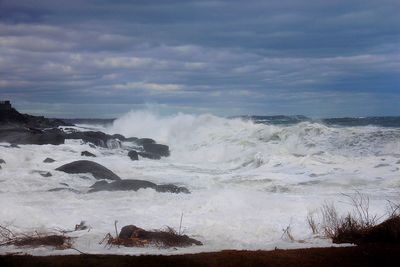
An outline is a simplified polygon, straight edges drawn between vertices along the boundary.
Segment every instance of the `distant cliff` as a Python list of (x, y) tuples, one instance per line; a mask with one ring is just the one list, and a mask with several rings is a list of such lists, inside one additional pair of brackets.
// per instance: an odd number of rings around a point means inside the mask
[(42, 129), (47, 128), (51, 128), (61, 126), (71, 126), (72, 124), (63, 121), (58, 119), (49, 119), (42, 116), (34, 116), (26, 114), (22, 114), (12, 107), (11, 107), (6, 109), (0, 109), (0, 127), (20, 127), (37, 128)]

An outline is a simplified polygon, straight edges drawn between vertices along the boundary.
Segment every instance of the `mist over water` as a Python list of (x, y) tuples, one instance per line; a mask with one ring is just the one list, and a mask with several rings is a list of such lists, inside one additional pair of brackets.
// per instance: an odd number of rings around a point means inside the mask
[[(0, 172), (0, 201), (10, 203), (0, 211), (0, 219), (11, 223), (17, 229), (41, 227), (60, 227), (69, 228), (84, 219), (94, 228), (89, 232), (78, 233), (77, 248), (83, 251), (104, 253), (105, 248), (97, 243), (108, 232), (112, 232), (114, 220), (118, 220), (120, 226), (132, 224), (145, 228), (154, 229), (167, 225), (177, 228), (182, 212), (184, 232), (201, 240), (205, 246), (180, 249), (176, 251), (152, 248), (140, 249), (110, 249), (106, 253), (179, 253), (228, 249), (265, 249), (330, 245), (330, 241), (313, 236), (306, 222), (307, 213), (316, 213), (325, 201), (334, 202), (341, 213), (352, 209), (343, 193), (352, 194), (356, 190), (369, 197), (371, 213), (383, 214), (388, 200), (400, 203), (400, 127), (334, 125), (306, 120), (288, 124), (255, 121), (244, 118), (223, 118), (207, 114), (198, 115), (180, 114), (165, 116), (146, 111), (132, 111), (107, 126), (93, 125), (89, 127), (109, 133), (118, 133), (128, 137), (147, 137), (168, 145), (172, 156), (156, 161), (142, 158), (138, 161), (131, 161), (127, 156), (127, 150), (132, 144), (123, 141), (122, 147), (113, 149), (93, 148), (76, 140), (60, 146), (23, 146), (19, 149), (0, 147), (1, 156), (7, 163)], [(78, 155), (83, 149), (98, 155), (93, 160), (107, 167), (124, 179), (141, 179), (159, 183), (173, 183), (187, 187), (192, 193), (188, 195), (158, 193), (150, 189), (128, 192), (99, 192), (91, 194), (76, 194), (72, 192), (46, 192), (62, 183), (67, 183), (72, 188), (82, 190), (95, 181), (90, 175), (85, 179), (55, 171), (61, 165), (82, 158)], [(282, 232), (289, 224), (295, 239), (303, 242), (293, 242), (282, 237)], [(54, 175), (49, 178), (41, 177), (35, 170), (49, 171)], [(48, 155), (58, 161), (50, 164), (41, 163)], [(36, 253), (52, 253), (47, 250)]]
[(199, 115), (180, 114), (173, 116), (162, 117), (150, 112), (131, 112), (117, 120), (106, 130), (110, 133), (121, 133), (127, 136), (151, 137), (158, 141), (170, 145), (173, 157), (183, 161), (190, 161), (195, 157), (194, 162), (199, 163), (204, 162), (217, 163), (238, 162), (243, 161), (250, 156), (264, 156), (268, 157), (281, 156), (320, 156), (324, 153), (326, 157), (343, 156), (347, 157), (391, 154), (398, 154), (400, 142), (400, 127), (358, 126), (337, 126), (311, 121), (303, 121), (293, 124), (274, 124), (270, 120), (266, 123), (238, 118), (228, 119), (214, 116), (209, 114)]

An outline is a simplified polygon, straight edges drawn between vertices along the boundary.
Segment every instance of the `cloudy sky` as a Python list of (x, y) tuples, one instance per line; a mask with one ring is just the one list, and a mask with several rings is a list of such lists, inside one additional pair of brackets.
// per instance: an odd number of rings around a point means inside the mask
[(115, 117), (133, 109), (154, 109), (162, 113), (199, 113), (208, 112), (220, 115), (256, 114), (260, 115), (289, 114), (301, 114), (316, 117), (384, 115), (400, 115), (400, 0), (334, 0), (330, 1), (312, 0), (228, 0), (224, 1), (160, 0), (39, 0), (0, 0), (0, 99), (11, 99), (16, 107), (26, 112), (62, 117)]

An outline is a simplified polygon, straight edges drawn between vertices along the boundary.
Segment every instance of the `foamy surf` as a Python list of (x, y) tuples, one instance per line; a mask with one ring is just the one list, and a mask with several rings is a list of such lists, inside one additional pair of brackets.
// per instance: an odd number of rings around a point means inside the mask
[[(331, 245), (330, 241), (313, 236), (306, 221), (308, 213), (316, 213), (325, 201), (334, 202), (342, 213), (352, 209), (343, 193), (350, 194), (356, 190), (370, 198), (370, 213), (384, 214), (387, 200), (399, 202), (400, 128), (372, 126), (330, 126), (321, 123), (306, 121), (289, 125), (262, 124), (238, 118), (228, 119), (207, 114), (199, 115), (178, 114), (173, 116), (161, 116), (147, 111), (134, 111), (118, 119), (110, 126), (85, 126), (112, 134), (119, 133), (126, 136), (149, 137), (170, 146), (171, 156), (158, 161), (145, 159), (131, 161), (127, 155), (128, 142), (111, 149), (92, 147), (74, 139), (61, 146), (43, 145), (21, 145), (19, 149), (0, 146), (1, 156), (6, 162), (0, 173), (0, 201), (7, 204), (0, 209), (1, 222), (18, 231), (59, 228), (69, 229), (84, 219), (91, 227), (90, 231), (75, 232), (74, 247), (87, 253), (149, 254), (169, 254), (230, 249), (265, 249), (322, 246)], [(107, 167), (124, 179), (141, 179), (159, 183), (172, 183), (188, 187), (192, 193), (188, 195), (174, 194), (160, 194), (151, 189), (142, 189), (136, 192), (117, 191), (86, 194), (84, 189), (94, 183), (95, 179), (88, 174), (84, 179), (78, 176), (55, 171), (57, 167), (81, 158), (80, 153), (84, 149), (98, 156), (92, 160)], [(114, 221), (118, 220), (118, 225), (134, 224), (144, 228), (155, 229), (168, 225), (178, 229), (182, 212), (184, 232), (202, 241), (204, 246), (170, 250), (162, 250), (155, 248), (108, 248), (99, 243), (106, 233), (114, 231)], [(76, 253), (76, 251), (53, 251), (47, 248), (29, 249), (32, 254), (51, 254)], [(48, 190), (57, 187), (62, 183), (83, 193), (67, 192), (48, 192)], [(281, 234), (290, 225), (295, 241), (289, 240)], [(44, 178), (37, 171), (51, 172), (53, 176)], [(49, 155), (57, 161), (52, 163), (42, 163)], [(0, 252), (10, 252), (9, 248), (0, 247)]]

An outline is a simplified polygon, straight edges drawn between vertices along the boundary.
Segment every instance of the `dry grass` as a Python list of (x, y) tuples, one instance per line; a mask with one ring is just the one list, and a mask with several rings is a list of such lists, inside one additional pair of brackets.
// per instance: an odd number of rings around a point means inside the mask
[(291, 225), (288, 225), (286, 228), (282, 229), (282, 234), (281, 239), (285, 239), (285, 238), (290, 241), (293, 242), (295, 241), (295, 239), (293, 235), (292, 236)]
[(388, 217), (391, 218), (399, 217), (400, 215), (400, 204), (395, 203), (391, 201), (388, 201), (388, 207), (387, 209)]
[(203, 245), (200, 241), (191, 238), (186, 235), (180, 234), (170, 227), (168, 227), (165, 229), (150, 231), (145, 230), (137, 227), (133, 225), (129, 225), (122, 228), (120, 233), (116, 230), (116, 237), (113, 237), (109, 232), (105, 237), (100, 244), (105, 243), (112, 246), (114, 245), (118, 246), (135, 247), (155, 246), (160, 248), (181, 247), (185, 247), (195, 245)]
[[(353, 195), (345, 195), (350, 199), (350, 203), (353, 207), (353, 211), (344, 216), (339, 215), (334, 205), (332, 204), (326, 203), (322, 206), (321, 211), (322, 223), (321, 221), (320, 229), (324, 236), (331, 239), (335, 243), (350, 243), (359, 244), (369, 242), (400, 243), (400, 206), (390, 202), (388, 215), (386, 220), (379, 224), (377, 223), (383, 218), (371, 214), (369, 210), (369, 198), (357, 192)], [(318, 232), (315, 221), (312, 216), (308, 216), (307, 219), (309, 225), (314, 234)]]
[(319, 233), (318, 226), (317, 222), (316, 222), (314, 217), (313, 214), (314, 213), (309, 213), (307, 217), (307, 222), (309, 226), (312, 231), (313, 234), (315, 235)]
[(16, 234), (8, 228), (4, 226), (0, 226), (0, 246), (4, 246), (13, 245), (19, 247), (25, 247), (23, 246), (32, 247), (49, 246), (53, 247), (57, 249), (68, 249), (72, 247), (71, 238), (67, 236), (54, 233), (40, 233), (36, 232), (32, 233), (22, 233)]

